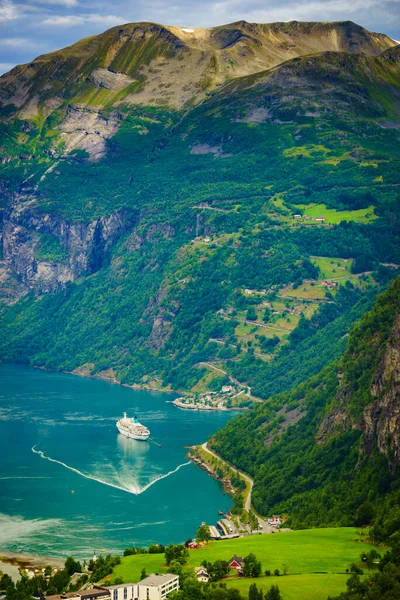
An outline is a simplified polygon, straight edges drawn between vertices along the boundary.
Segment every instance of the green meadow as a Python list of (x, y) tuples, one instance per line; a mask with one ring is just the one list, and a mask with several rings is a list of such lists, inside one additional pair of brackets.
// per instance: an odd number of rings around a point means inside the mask
[(309, 300), (321, 300), (325, 299), (326, 293), (326, 288), (321, 287), (321, 285), (311, 285), (311, 283), (305, 283), (299, 287), (294, 289), (292, 285), (289, 286), (280, 291), (279, 295), (283, 298), (287, 297), (292, 298), (302, 299)]
[(334, 279), (340, 277), (350, 276), (351, 271), (352, 259), (348, 259), (325, 257), (310, 257), (311, 262), (320, 269), (320, 278), (325, 279)]
[[(284, 532), (268, 535), (253, 536), (229, 540), (209, 542), (204, 548), (189, 551), (189, 560), (185, 568), (193, 568), (200, 565), (203, 560), (213, 562), (219, 559), (228, 560), (235, 554), (244, 557), (252, 551), (262, 563), (262, 571), (279, 569), (282, 575), (285, 564), (288, 575), (277, 577), (261, 577), (254, 581), (266, 589), (274, 583), (278, 583), (285, 599), (295, 598), (299, 600), (306, 599), (313, 600), (326, 599), (329, 594), (334, 595), (345, 589), (346, 571), (352, 562), (358, 562), (362, 551), (368, 551), (372, 547), (362, 541), (361, 532), (354, 528), (325, 528)], [(165, 564), (164, 555), (141, 554), (125, 557), (113, 572), (113, 580), (120, 577), (125, 582), (139, 580), (143, 567), (149, 573), (158, 573), (167, 572), (168, 568)], [(235, 575), (226, 580), (228, 586), (240, 588), (245, 593), (253, 580), (240, 578)]]
[(370, 206), (366, 208), (355, 210), (348, 210), (344, 211), (331, 208), (327, 208), (326, 204), (302, 204), (297, 206), (303, 211), (303, 215), (314, 219), (318, 217), (324, 217), (327, 224), (337, 224), (343, 221), (352, 221), (365, 224), (371, 222), (377, 218), (374, 212), (374, 207)]
[(272, 585), (278, 585), (282, 596), (283, 600), (326, 600), (328, 595), (335, 596), (345, 591), (348, 575), (340, 574), (312, 574), (290, 575), (286, 576), (273, 577), (261, 577), (257, 579), (233, 579), (226, 582), (228, 587), (232, 587), (239, 589), (243, 596), (246, 596), (251, 583), (256, 583), (257, 587), (262, 589), (264, 595)]

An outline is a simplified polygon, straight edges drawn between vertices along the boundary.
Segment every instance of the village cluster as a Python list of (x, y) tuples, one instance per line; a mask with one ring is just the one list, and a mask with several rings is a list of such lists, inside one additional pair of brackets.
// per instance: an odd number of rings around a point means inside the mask
[(245, 390), (241, 390), (238, 392), (234, 386), (226, 385), (222, 387), (220, 392), (215, 392), (211, 391), (198, 394), (193, 394), (186, 396), (180, 397), (172, 401), (174, 405), (180, 408), (191, 410), (203, 410), (207, 411), (214, 410), (226, 410), (231, 401), (235, 398), (243, 394)]
[(325, 217), (323, 216), (316, 217), (315, 219), (307, 215), (295, 214), (294, 217), (294, 219), (302, 219), (312, 221), (321, 222), (325, 222)]

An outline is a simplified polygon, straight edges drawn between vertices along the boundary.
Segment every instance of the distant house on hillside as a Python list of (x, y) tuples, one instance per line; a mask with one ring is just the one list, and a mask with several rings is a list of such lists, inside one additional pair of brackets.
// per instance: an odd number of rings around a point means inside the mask
[(299, 214), (295, 214), (294, 217), (295, 219), (299, 219), (303, 216)]
[(224, 393), (228, 393), (232, 391), (233, 391), (234, 388), (232, 386), (224, 385), (223, 387), (222, 385), (221, 392)]
[(210, 579), (210, 576), (206, 568), (202, 566), (195, 568), (195, 573), (197, 580), (203, 582), (208, 583)]
[(268, 518), (268, 522), (270, 526), (275, 527), (280, 526), (282, 523), (283, 522), (281, 517), (279, 516), (281, 515), (274, 515), (270, 518)]
[(190, 549), (198, 549), (199, 547), (198, 543), (195, 541), (193, 540), (187, 544), (187, 547)]
[(244, 563), (244, 559), (243, 558), (236, 555), (234, 555), (229, 562), (229, 567), (236, 570), (239, 574), (243, 572)]
[(325, 217), (321, 216), (320, 217), (316, 217), (315, 221), (316, 220), (318, 222), (323, 222), (325, 221)]

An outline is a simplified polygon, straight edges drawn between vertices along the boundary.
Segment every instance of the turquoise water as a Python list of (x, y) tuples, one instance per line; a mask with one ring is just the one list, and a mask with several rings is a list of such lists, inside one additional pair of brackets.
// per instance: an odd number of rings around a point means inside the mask
[[(214, 412), (210, 413), (186, 411), (174, 407), (169, 401), (176, 396), (168, 394), (133, 390), (103, 381), (44, 371), (17, 365), (0, 365), (0, 550), (63, 556), (71, 554), (79, 558), (89, 558), (93, 551), (120, 552), (128, 545), (147, 545), (152, 542), (166, 543), (183, 541), (192, 536), (202, 520), (212, 523), (217, 520), (218, 510), (226, 510), (231, 504), (230, 498), (223, 493), (220, 484), (185, 459), (185, 446), (205, 441), (208, 436), (227, 422), (233, 413)], [(126, 439), (118, 433), (115, 424), (124, 411), (135, 416), (150, 428), (151, 434), (162, 446)]]

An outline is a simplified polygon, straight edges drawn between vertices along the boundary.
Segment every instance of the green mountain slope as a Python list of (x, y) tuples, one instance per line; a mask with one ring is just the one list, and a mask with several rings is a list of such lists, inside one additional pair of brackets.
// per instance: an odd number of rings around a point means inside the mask
[(4, 107), (10, 107), (32, 116), (38, 109), (48, 113), (67, 102), (93, 106), (106, 107), (124, 102), (131, 104), (169, 105), (179, 108), (186, 104), (203, 100), (206, 93), (227, 80), (265, 70), (294, 57), (326, 51), (341, 51), (374, 56), (395, 45), (394, 41), (384, 35), (370, 32), (351, 22), (325, 23), (304, 23), (294, 22), (259, 25), (241, 22), (208, 29), (194, 29), (182, 27), (169, 27), (152, 23), (132, 23), (115, 27), (102, 34), (84, 39), (65, 49), (41, 56), (31, 63), (17, 67), (0, 79), (0, 100)]
[[(47, 92), (55, 103), (32, 117), (3, 106), (1, 183), (4, 218), (0, 292), (8, 306), (1, 312), (0, 355), (3, 360), (21, 360), (50, 368), (114, 377), (124, 383), (199, 390), (218, 388), (229, 379), (238, 388), (250, 384), (254, 395), (267, 398), (278, 390), (289, 389), (320, 370), (343, 353), (347, 330), (371, 305), (400, 262), (398, 172), (399, 168), (398, 129), (400, 121), (400, 48), (390, 48), (377, 56), (358, 55), (357, 49), (372, 55), (392, 43), (349, 24), (294, 24), (255, 26), (241, 23), (211, 31), (182, 41), (173, 29), (147, 25), (123, 26), (64, 50), (58, 58), (41, 57), (33, 69), (42, 85), (42, 74), (52, 67)], [(217, 88), (198, 105), (180, 110), (175, 107), (122, 104), (100, 110), (67, 94), (81, 93), (94, 66), (91, 56), (97, 59), (96, 68), (124, 55), (133, 70), (123, 72), (130, 77), (139, 77), (151, 45), (156, 55), (183, 51), (181, 64), (194, 49), (235, 48), (243, 36), (258, 36), (257, 51), (271, 56), (271, 31), (297, 39), (296, 52), (333, 38), (349, 52), (327, 52), (295, 58), (273, 68), (235, 79)], [(32, 92), (20, 67), (13, 76), (33, 98)], [(11, 80), (6, 76), (0, 87), (10, 91)], [(148, 47), (136, 45), (145, 38), (154, 40)], [(122, 45), (121, 56), (114, 50), (117, 37)], [(326, 218), (322, 224), (314, 220), (320, 214)]]
[(342, 359), (291, 392), (273, 396), (250, 414), (233, 420), (213, 438), (212, 445), (222, 456), (255, 477), (253, 500), (255, 508), (264, 514), (275, 512), (289, 513), (291, 524), (298, 526), (368, 524), (379, 509), (383, 499), (399, 488), (399, 427), (398, 410), (400, 395), (399, 381), (400, 323), (399, 307), (400, 293), (400, 278), (397, 278), (387, 291), (379, 297), (373, 309), (364, 315), (349, 337), (347, 350)]

